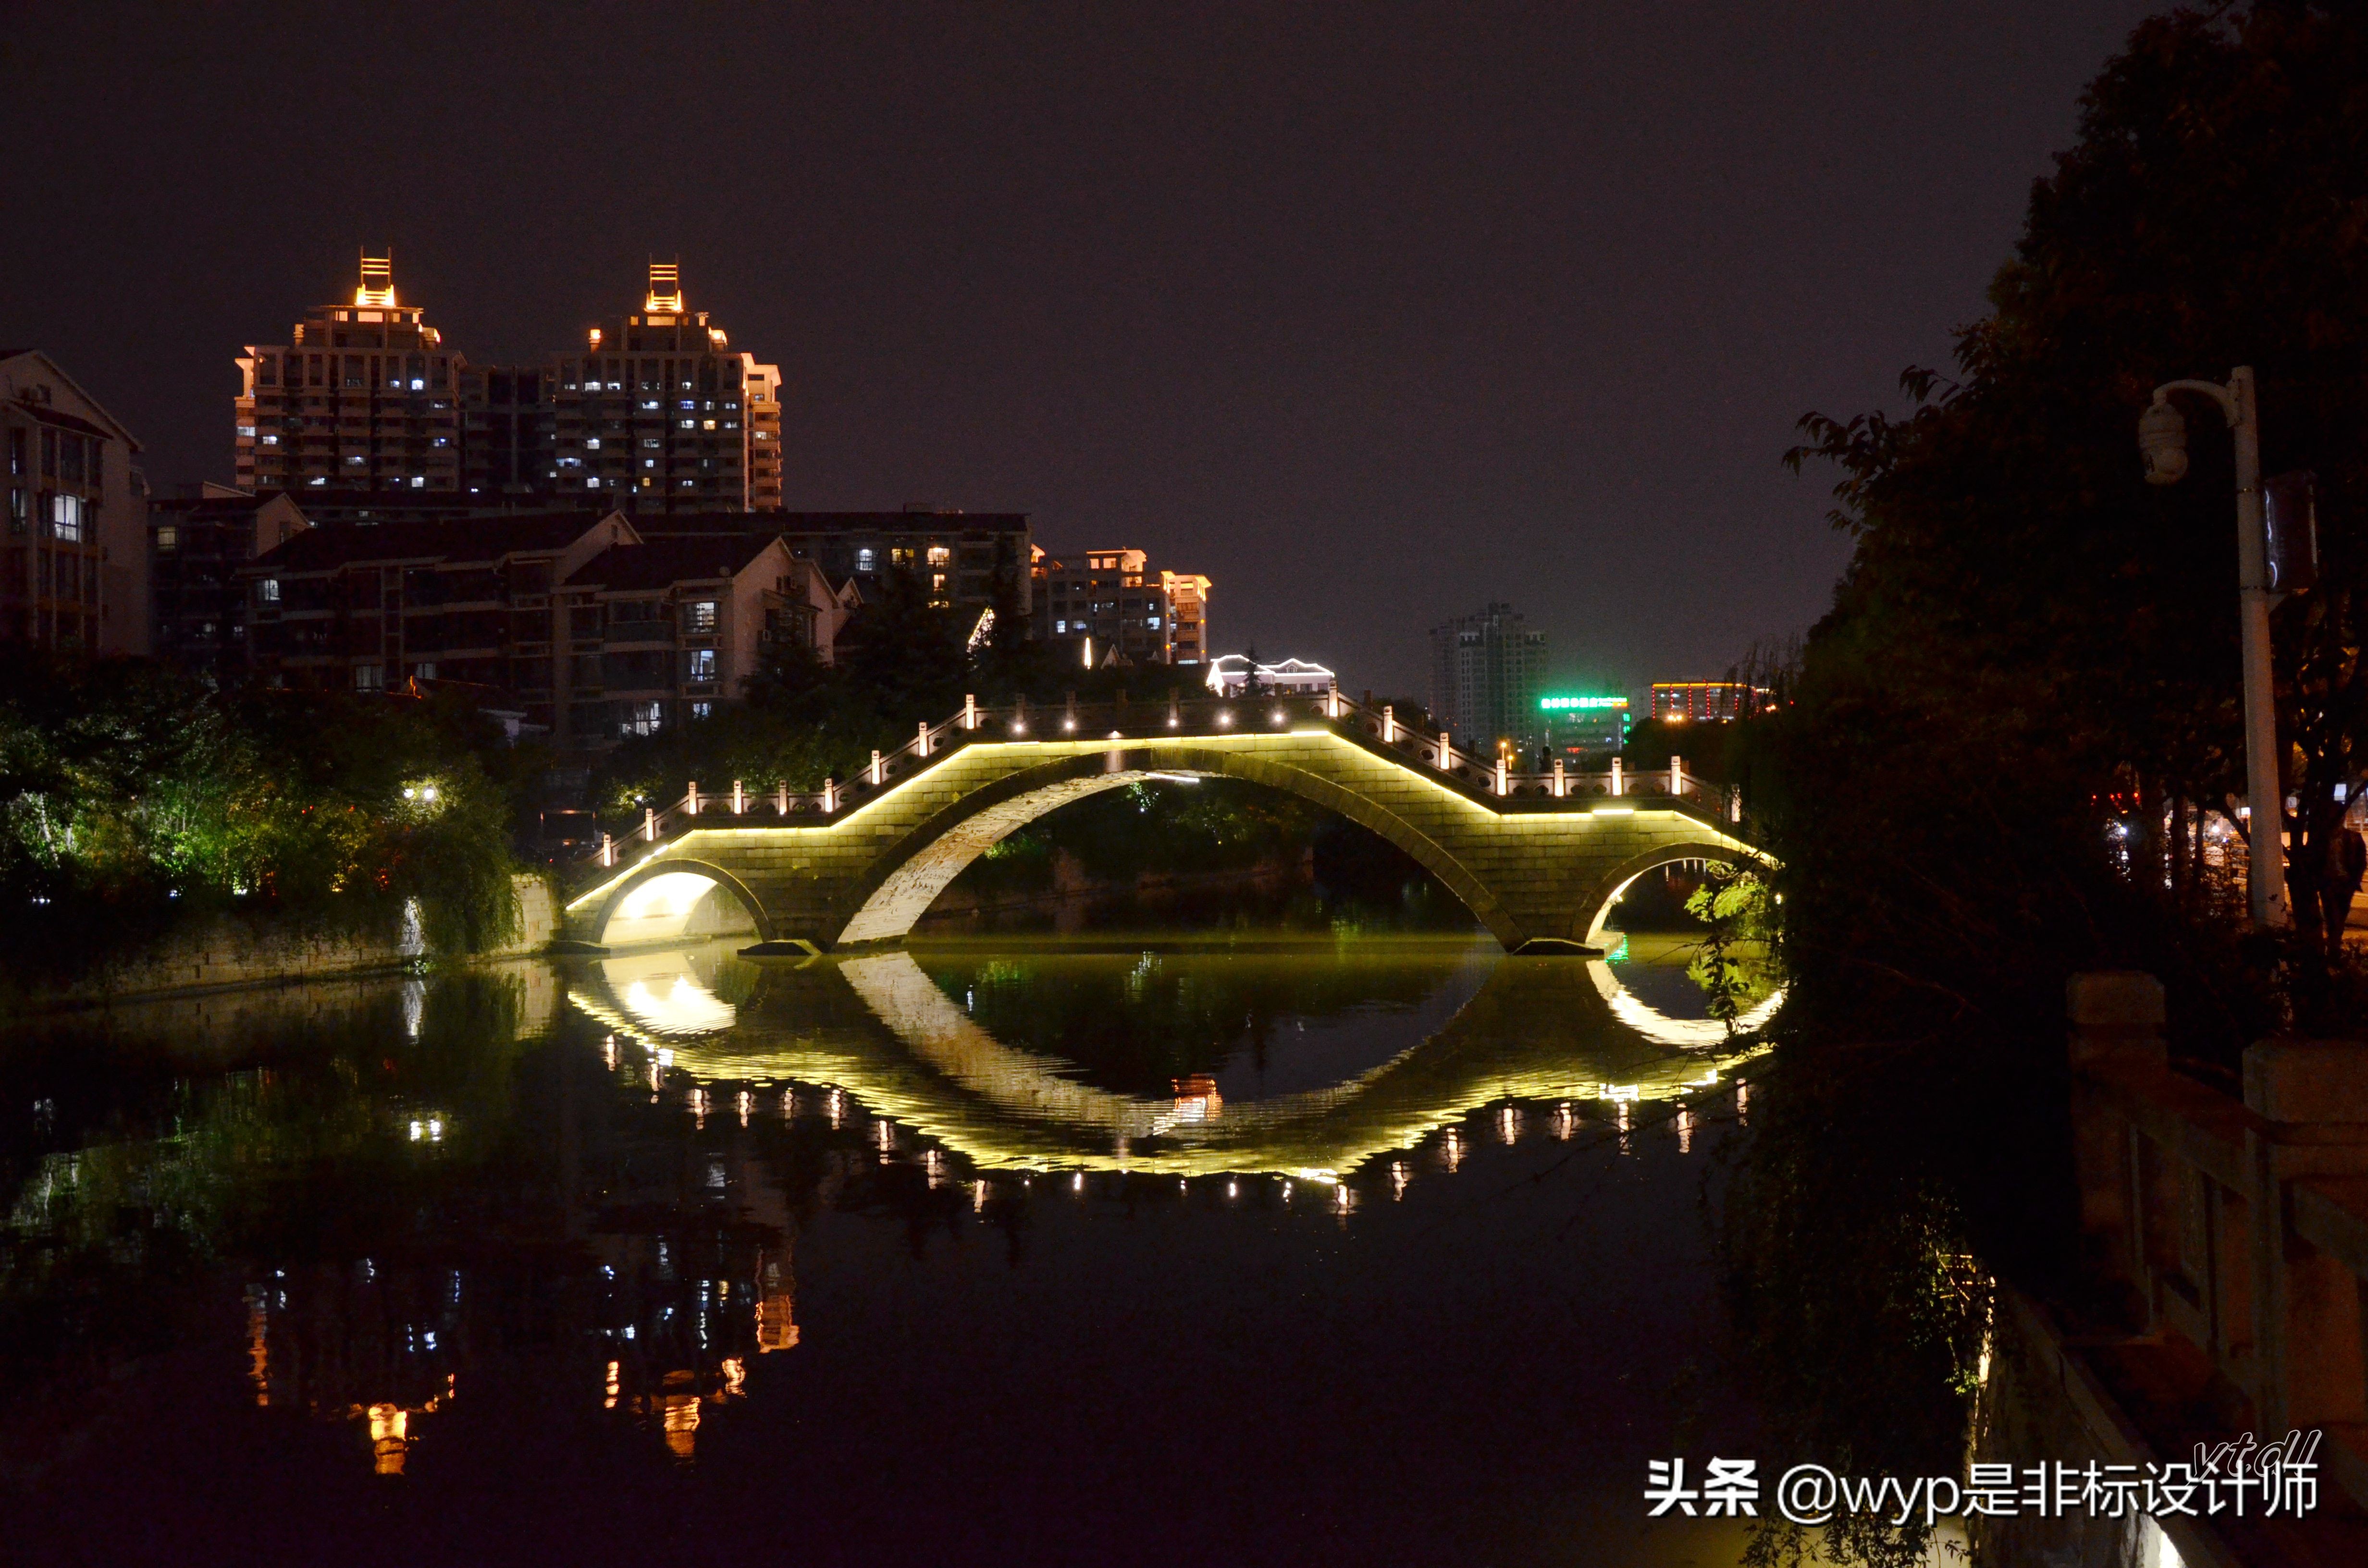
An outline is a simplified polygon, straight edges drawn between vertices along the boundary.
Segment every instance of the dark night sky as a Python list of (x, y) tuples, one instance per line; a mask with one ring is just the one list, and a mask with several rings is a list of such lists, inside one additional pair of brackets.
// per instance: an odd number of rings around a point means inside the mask
[(635, 301), (644, 259), (680, 255), (689, 302), (784, 372), (791, 506), (1026, 509), (1050, 548), (1129, 544), (1211, 576), (1217, 646), (1322, 659), (1350, 687), (1420, 692), (1427, 626), (1499, 597), (1550, 631), (1563, 676), (1623, 684), (1720, 671), (1755, 638), (1796, 632), (1821, 612), (1846, 548), (1823, 522), (1827, 479), (1789, 477), (1777, 461), (1802, 411), (1897, 407), (1900, 366), (1941, 362), (2015, 234), (2029, 183), (2074, 133), (2078, 92), (2149, 6), (2132, 0), (1839, 4), (780, 6), (0, 5), (0, 343), (42, 346), (142, 437), (156, 483), (228, 477), (233, 354), (348, 289), (359, 246), (392, 244), (401, 290), (472, 358), (523, 357), (578, 344), (586, 323)]

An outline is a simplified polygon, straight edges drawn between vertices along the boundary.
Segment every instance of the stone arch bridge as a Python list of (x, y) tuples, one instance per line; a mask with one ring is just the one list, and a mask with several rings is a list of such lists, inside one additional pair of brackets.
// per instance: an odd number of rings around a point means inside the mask
[(987, 710), (974, 706), (871, 764), (856, 780), (814, 793), (689, 788), (682, 800), (576, 868), (564, 927), (570, 940), (606, 948), (671, 942), (754, 929), (759, 950), (832, 950), (898, 940), (962, 869), (998, 839), (1053, 810), (1101, 791), (1145, 780), (1243, 779), (1310, 800), (1371, 829), (1434, 873), (1511, 952), (1587, 951), (1599, 945), (1611, 904), (1640, 874), (1674, 861), (1769, 861), (1735, 832), (1740, 802), (1673, 764), (1647, 774), (1524, 773), (1402, 727), (1390, 709), (1369, 710), (1329, 690), (1325, 694)]

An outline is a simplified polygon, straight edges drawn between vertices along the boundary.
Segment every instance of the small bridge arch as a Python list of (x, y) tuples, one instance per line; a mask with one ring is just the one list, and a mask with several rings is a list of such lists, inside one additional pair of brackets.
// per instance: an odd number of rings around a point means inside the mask
[(1666, 866), (1699, 860), (1748, 864), (1760, 870), (1772, 869), (1772, 861), (1763, 853), (1736, 842), (1720, 843), (1705, 840), (1658, 845), (1636, 855), (1599, 877), (1585, 907), (1592, 912), (1587, 915), (1582, 941), (1590, 948), (1603, 947), (1611, 913), (1624, 891), (1645, 874)]
[(684, 856), (651, 860), (620, 881), (611, 892), (593, 923), (601, 945), (615, 947), (694, 942), (715, 937), (753, 933), (761, 941), (770, 939), (769, 921), (763, 903), (746, 883), (726, 868), (709, 860)]

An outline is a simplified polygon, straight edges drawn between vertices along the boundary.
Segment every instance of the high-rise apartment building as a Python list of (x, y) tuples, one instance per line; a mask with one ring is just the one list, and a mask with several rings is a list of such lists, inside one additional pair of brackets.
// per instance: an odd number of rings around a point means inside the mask
[(1079, 663), (1201, 664), (1207, 660), (1209, 577), (1150, 568), (1144, 550), (1091, 550), (1064, 560), (1034, 550), (1032, 568), (1033, 635), (1074, 651)]
[[(731, 349), (725, 331), (710, 324), (709, 312), (687, 311), (676, 263), (652, 263), (643, 308), (589, 328), (584, 353), (554, 357), (543, 369), (541, 388), (528, 386), (526, 370), (512, 371), (512, 429), (517, 430), (521, 393), (548, 395), (552, 412), (549, 465), (542, 481), (556, 498), (590, 500), (642, 511), (778, 510), (782, 499), (779, 369)], [(513, 437), (511, 470), (525, 466), (525, 453)]]
[(1547, 655), (1546, 633), (1527, 629), (1524, 618), (1508, 604), (1490, 603), (1479, 613), (1456, 618), (1432, 630), (1432, 716), (1466, 749), (1492, 753), (1498, 741), (1508, 741), (1526, 754), (1540, 744), (1543, 726), (1538, 702)]
[(131, 461), (140, 446), (131, 434), (45, 354), (34, 349), (0, 349), (0, 639), (23, 641), (60, 652), (136, 654), (148, 652), (144, 485)]
[(651, 264), (643, 304), (588, 328), (584, 351), (553, 354), (539, 366), (472, 365), (396, 293), (390, 258), (364, 256), (352, 304), (323, 305), (292, 327), (289, 344), (246, 347), (235, 410), (237, 485), (258, 494), (282, 489), (361, 495), (470, 498), (495, 505), (507, 498), (650, 512), (777, 509), (781, 497), (780, 369), (731, 348), (726, 332), (686, 305), (676, 264)]
[(351, 304), (321, 305), (293, 326), (284, 345), (248, 345), (238, 362), (243, 382), (235, 403), (235, 462), (238, 488), (257, 492), (314, 488), (353, 491), (457, 492), (462, 481), (460, 383), (466, 365), (461, 356), (444, 348), (439, 331), (425, 323), (423, 308), (399, 301), (389, 258), (364, 256)]

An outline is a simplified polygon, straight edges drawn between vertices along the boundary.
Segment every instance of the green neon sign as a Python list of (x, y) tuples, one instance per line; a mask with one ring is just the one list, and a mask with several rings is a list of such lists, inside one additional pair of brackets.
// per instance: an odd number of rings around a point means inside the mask
[(1539, 707), (1543, 711), (1562, 711), (1584, 710), (1600, 710), (1627, 709), (1630, 700), (1624, 697), (1581, 696), (1547, 696), (1540, 699)]

